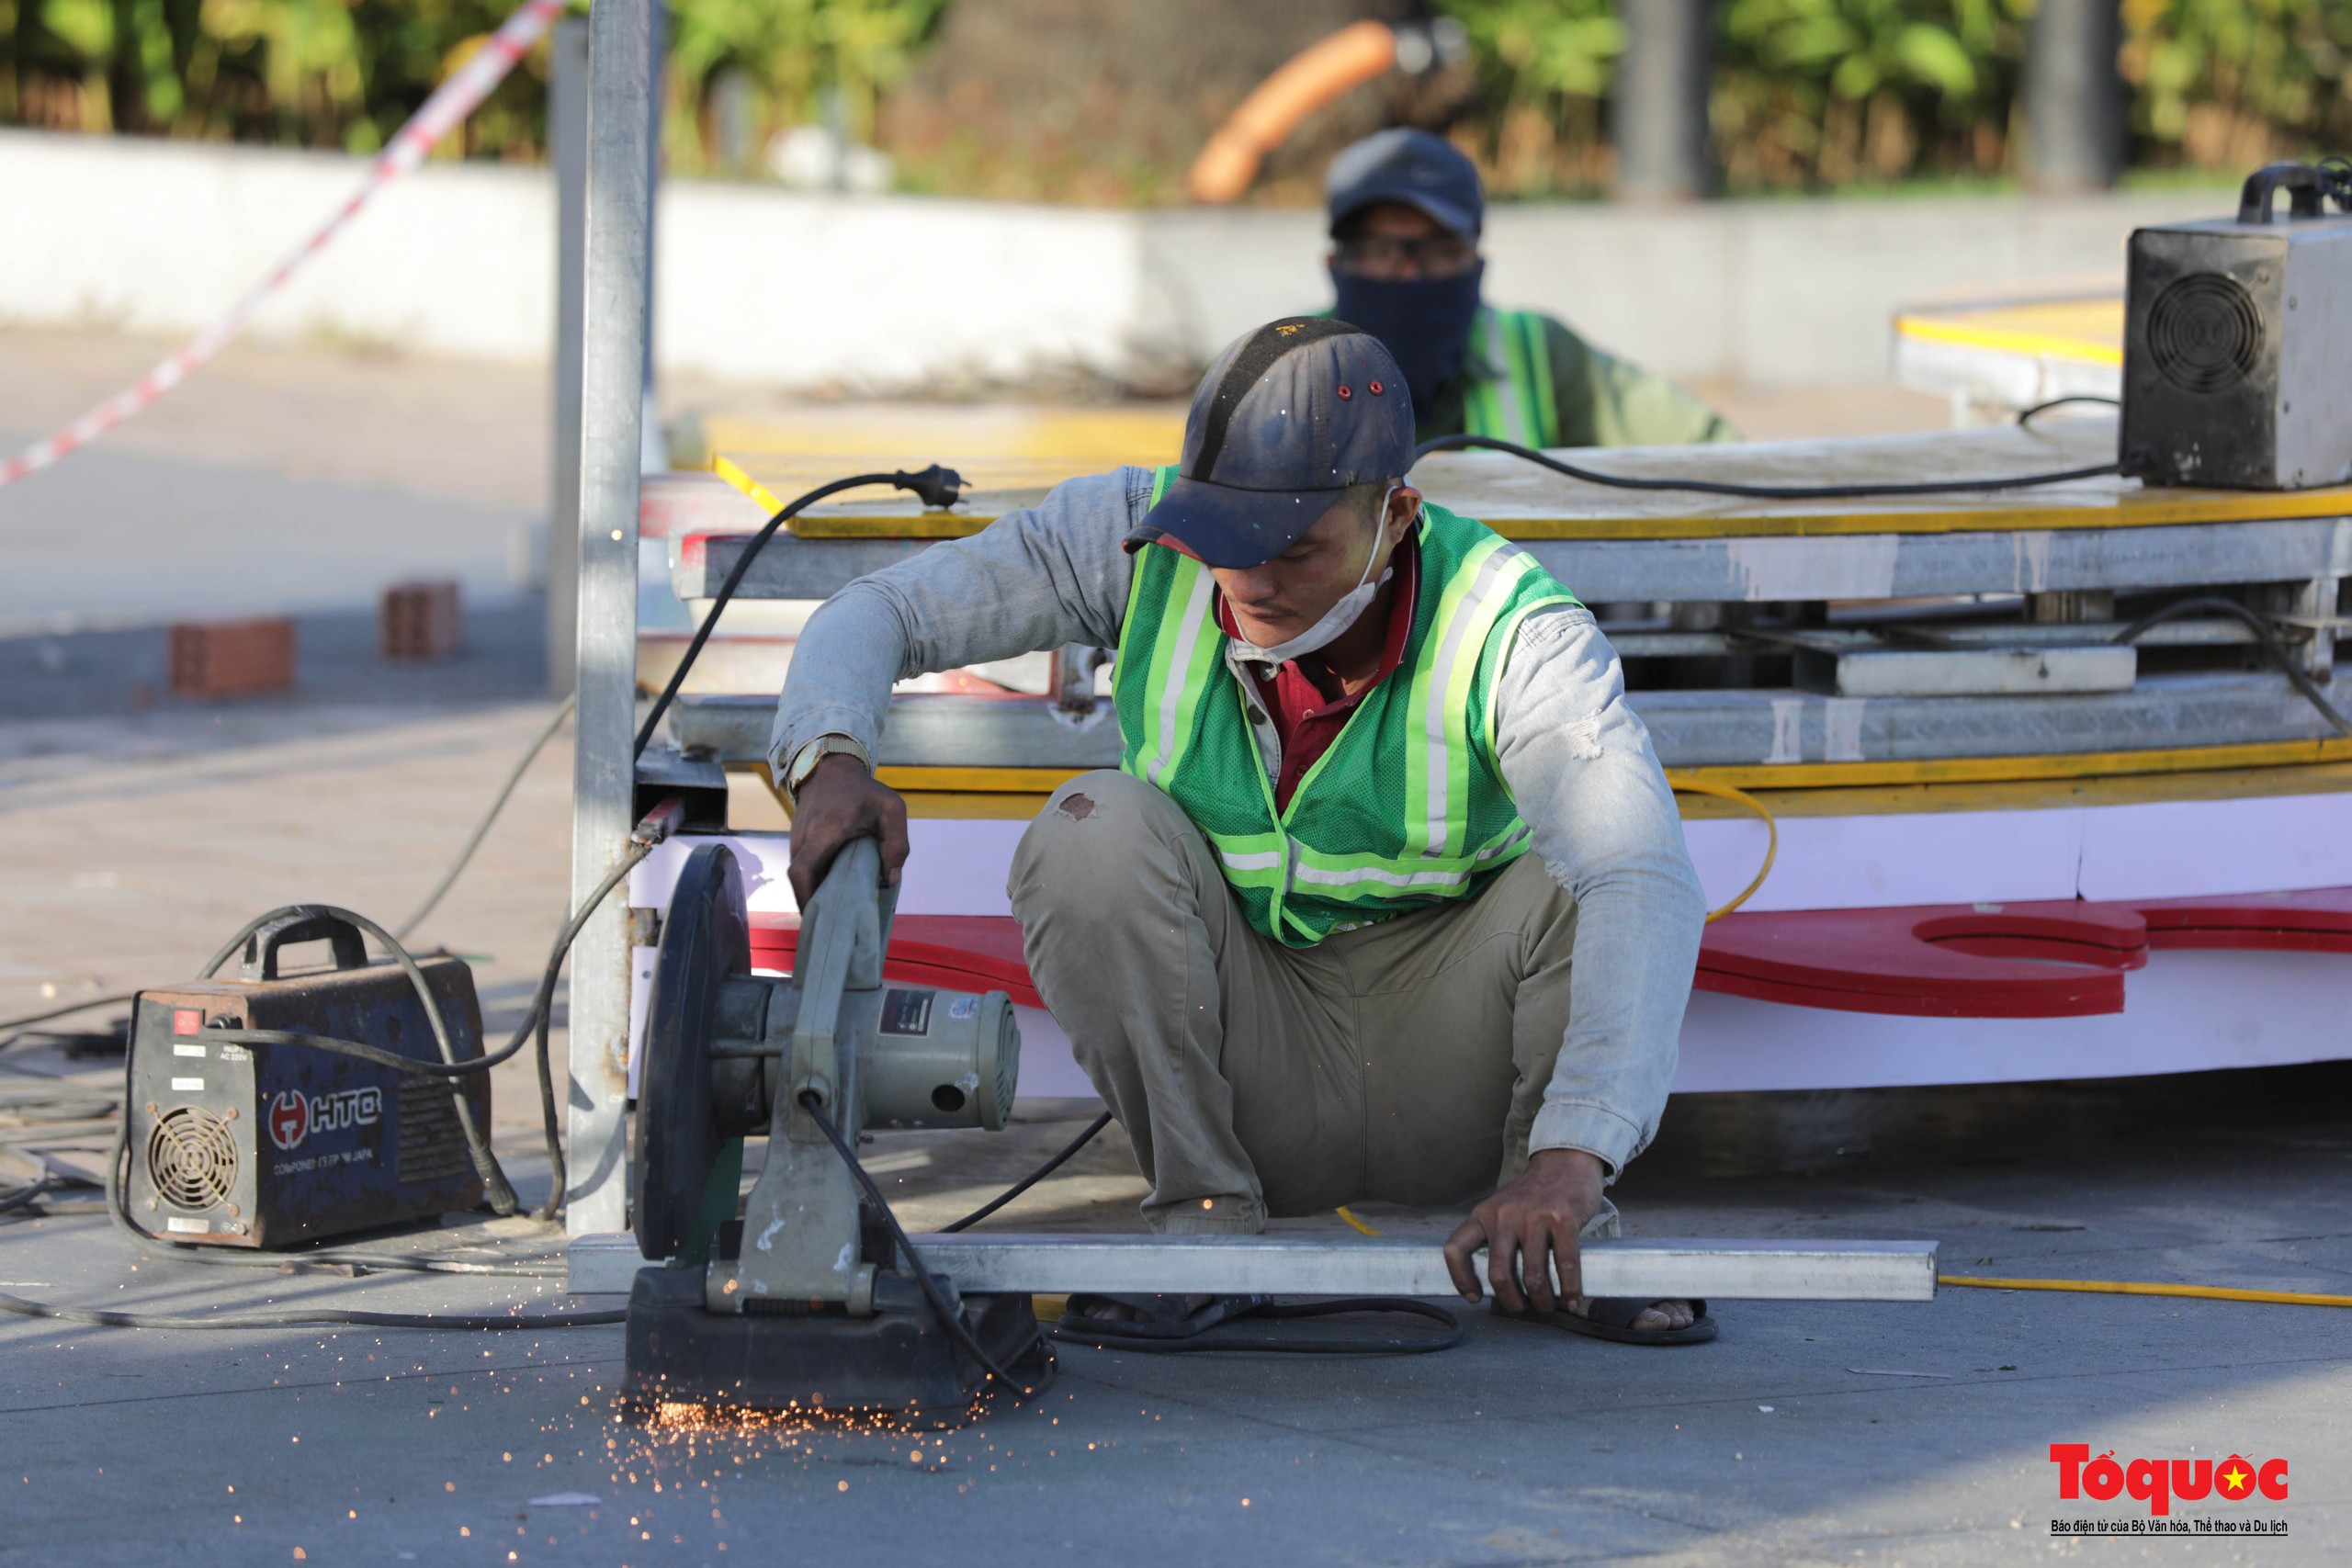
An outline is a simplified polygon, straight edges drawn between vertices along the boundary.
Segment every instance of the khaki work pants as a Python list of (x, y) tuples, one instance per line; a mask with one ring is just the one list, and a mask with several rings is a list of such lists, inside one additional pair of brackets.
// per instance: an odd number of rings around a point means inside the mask
[[(1257, 1233), (1267, 1220), (1366, 1200), (1435, 1206), (1476, 1199), (1525, 1168), (1529, 1133), (1563, 1043), (1577, 910), (1533, 854), (1524, 855), (1474, 900), (1440, 905), (1332, 936), (1313, 948), (1289, 949), (1250, 928), (1204, 839), (1170, 795), (1115, 770), (1074, 778), (1057, 791), (1018, 845), (1008, 888), (1037, 990), (1072, 1041), (1077, 1058), (1129, 1135), (1150, 1190), (1143, 1213), (1155, 1229), (1167, 1234)], [(1584, 1235), (1616, 1235), (1616, 1211), (1605, 1201)]]

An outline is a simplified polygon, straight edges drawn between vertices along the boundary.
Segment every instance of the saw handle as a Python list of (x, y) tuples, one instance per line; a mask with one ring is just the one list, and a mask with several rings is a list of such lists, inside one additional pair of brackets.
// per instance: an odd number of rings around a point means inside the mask
[(829, 1107), (834, 1103), (839, 1085), (851, 1066), (843, 1061), (837, 1036), (843, 997), (849, 991), (879, 988), (897, 891), (881, 884), (880, 845), (873, 837), (859, 837), (842, 846), (817, 892), (804, 909), (793, 965), (793, 985), (799, 996), (790, 1062), (793, 1101), (810, 1094)]

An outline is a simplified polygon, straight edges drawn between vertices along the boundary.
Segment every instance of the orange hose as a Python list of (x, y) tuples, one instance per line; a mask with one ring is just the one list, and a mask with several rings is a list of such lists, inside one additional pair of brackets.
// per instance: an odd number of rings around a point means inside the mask
[(1218, 206), (1237, 200), (1251, 185), (1265, 156), (1282, 144), (1306, 117), (1354, 87), (1380, 77), (1396, 64), (1396, 34), (1385, 24), (1367, 19), (1344, 28), (1297, 53), (1255, 87), (1212, 136), (1189, 170), (1188, 189), (1194, 201)]
[(2047, 1291), (2094, 1293), (2107, 1293), (2352, 1308), (2352, 1295), (2263, 1291), (2224, 1287), (2135, 1281), (2108, 1281), (1938, 1275), (1939, 1285), (2015, 1291)]
[(1776, 861), (1778, 846), (1777, 821), (1769, 808), (1752, 795), (1735, 787), (1668, 773), (1670, 789), (1711, 795), (1740, 805), (1760, 818), (1768, 828), (1768, 850), (1758, 872), (1741, 892), (1725, 904), (1706, 913), (1704, 923), (1711, 923), (1736, 910), (1761, 887)]

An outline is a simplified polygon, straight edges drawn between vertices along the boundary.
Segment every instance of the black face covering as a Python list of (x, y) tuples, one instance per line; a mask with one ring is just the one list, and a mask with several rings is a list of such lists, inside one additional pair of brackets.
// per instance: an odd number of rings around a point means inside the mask
[(1460, 274), (1443, 278), (1399, 280), (1377, 279), (1332, 268), (1337, 301), (1334, 315), (1380, 339), (1407, 378), (1417, 419), (1430, 418), (1438, 391), (1459, 372), (1480, 296), (1483, 261)]

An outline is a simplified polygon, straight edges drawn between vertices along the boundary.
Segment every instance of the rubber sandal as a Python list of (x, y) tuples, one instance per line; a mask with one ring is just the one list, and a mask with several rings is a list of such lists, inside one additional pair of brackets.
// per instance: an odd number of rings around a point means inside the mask
[(1633, 1298), (1591, 1298), (1588, 1304), (1591, 1316), (1583, 1316), (1560, 1308), (1550, 1313), (1501, 1314), (1498, 1315), (1544, 1323), (1578, 1335), (1618, 1343), (1649, 1346), (1671, 1346), (1704, 1343), (1717, 1338), (1718, 1327), (1702, 1298), (1690, 1301), (1695, 1316), (1691, 1324), (1679, 1329), (1645, 1330), (1630, 1327), (1634, 1318), (1655, 1303)]
[[(1116, 1339), (1189, 1339), (1217, 1325), (1259, 1310), (1271, 1301), (1266, 1295), (1217, 1295), (1195, 1309), (1185, 1308), (1185, 1296), (1178, 1294), (1113, 1294), (1076, 1293), (1069, 1298), (1060, 1325), (1083, 1336)], [(1142, 1315), (1132, 1319), (1096, 1316), (1091, 1309), (1109, 1303), (1123, 1306)]]

